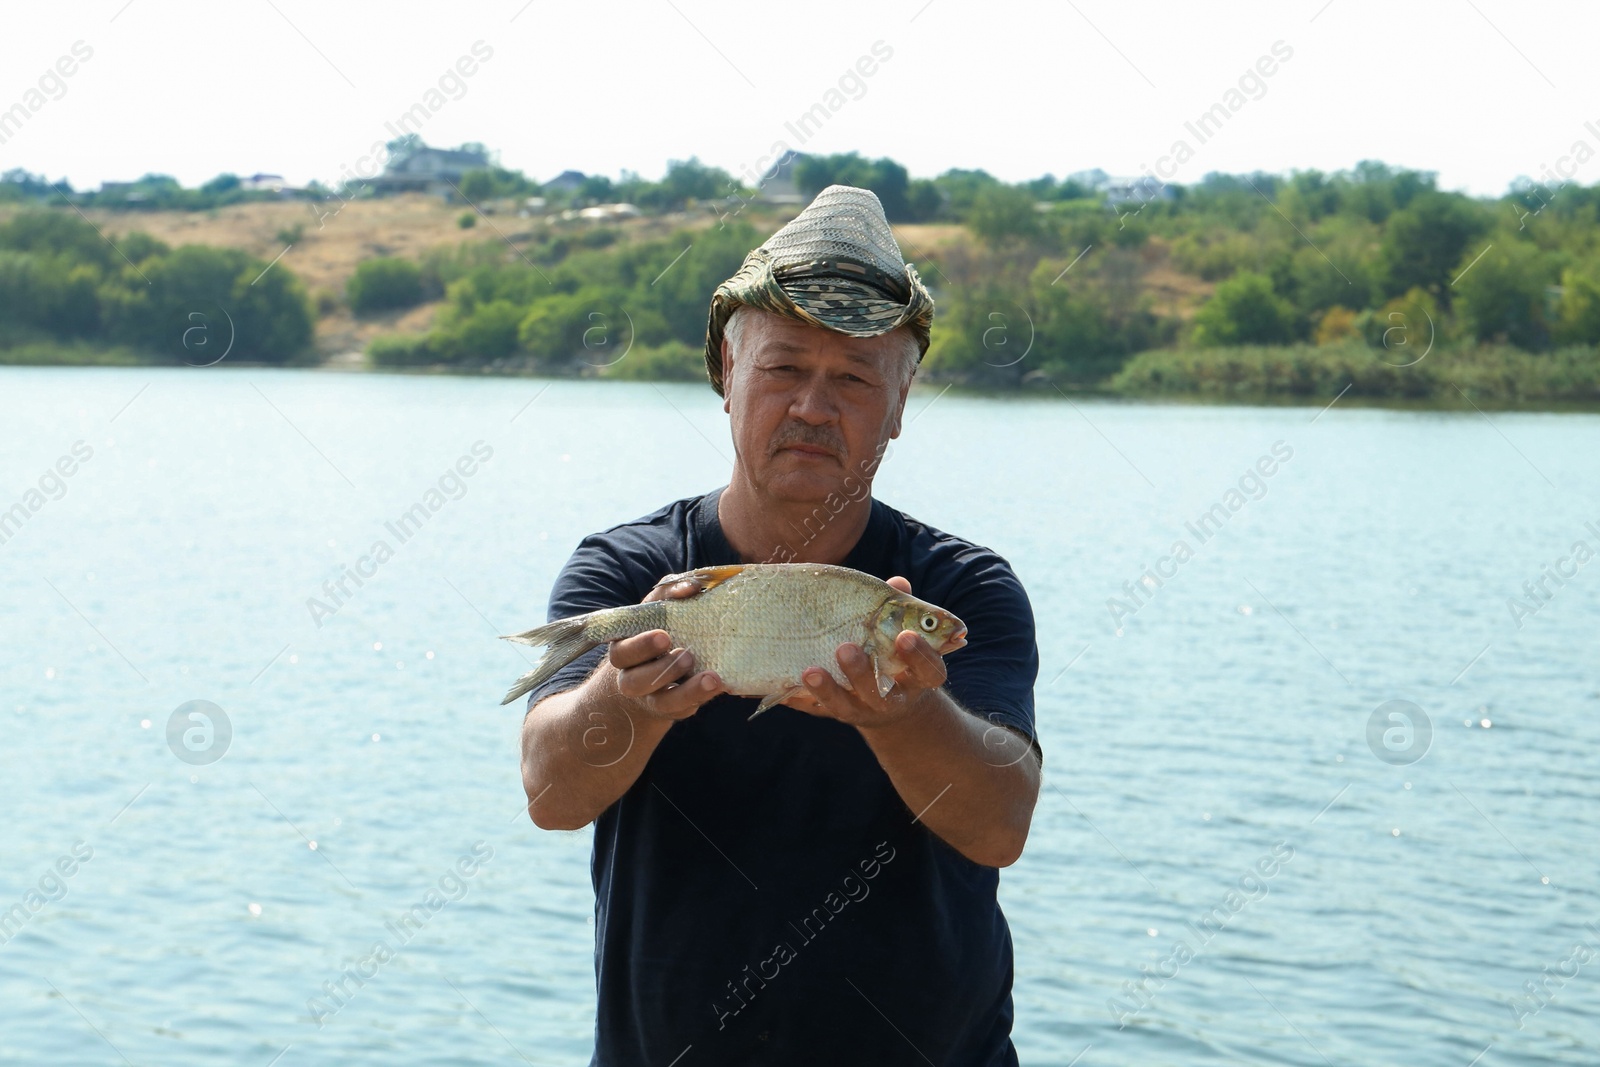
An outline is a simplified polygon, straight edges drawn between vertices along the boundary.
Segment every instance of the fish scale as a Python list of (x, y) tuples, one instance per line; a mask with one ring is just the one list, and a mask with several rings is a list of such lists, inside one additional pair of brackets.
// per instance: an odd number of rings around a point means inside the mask
[(966, 627), (954, 615), (858, 570), (823, 564), (750, 564), (710, 567), (663, 578), (657, 587), (691, 579), (702, 587), (695, 595), (606, 609), (556, 621), (506, 639), (549, 649), (537, 667), (519, 679), (502, 703), (529, 692), (567, 664), (602, 643), (657, 629), (666, 630), (675, 645), (693, 653), (697, 670), (715, 672), (731, 695), (764, 697), (756, 715), (802, 688), (801, 673), (812, 666), (826, 668), (838, 683), (849, 685), (836, 657), (837, 646), (848, 641), (859, 645), (871, 660), (880, 694), (889, 691), (891, 675), (905, 669), (893, 653), (897, 633), (910, 628), (942, 654), (964, 646)]
[(762, 696), (797, 686), (803, 670), (813, 666), (825, 667), (841, 684), (846, 680), (833, 653), (844, 641), (867, 646), (867, 617), (884, 602), (882, 582), (877, 589), (855, 580), (808, 582), (806, 577), (829, 577), (820, 567), (800, 572), (743, 572), (700, 597), (666, 602), (667, 630), (676, 644), (694, 650), (697, 669), (715, 672), (731, 689)]

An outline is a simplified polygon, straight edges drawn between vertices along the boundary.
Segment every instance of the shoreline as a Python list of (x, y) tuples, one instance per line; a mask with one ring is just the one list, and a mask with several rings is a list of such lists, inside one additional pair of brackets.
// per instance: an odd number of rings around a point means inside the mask
[[(1008, 387), (968, 383), (945, 378), (915, 379), (911, 395), (951, 392), (961, 396), (994, 400), (1034, 401), (1048, 399), (1116, 404), (1186, 407), (1323, 410), (1335, 407), (1432, 413), (1483, 413), (1600, 414), (1600, 398), (1523, 398), (1495, 396), (1448, 397), (1382, 396), (1354, 392), (1300, 395), (1242, 390), (1229, 395), (1210, 391), (1177, 392), (1169, 389), (1140, 392), (1074, 383), (1038, 381)], [(105, 361), (15, 361), (6, 358), (7, 352), (0, 348), (0, 376), (13, 369), (115, 370), (278, 370), (320, 373), (525, 379), (553, 382), (588, 381), (638, 385), (697, 384), (680, 378), (621, 379), (594, 373), (564, 373), (548, 369), (536, 371), (521, 368), (463, 367), (444, 363), (411, 367), (378, 367), (338, 357), (317, 361), (275, 363), (232, 361), (205, 367), (125, 349), (110, 350)]]

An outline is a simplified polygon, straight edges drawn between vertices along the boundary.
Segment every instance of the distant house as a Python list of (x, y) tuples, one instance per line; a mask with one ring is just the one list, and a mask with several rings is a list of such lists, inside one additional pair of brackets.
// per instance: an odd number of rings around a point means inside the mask
[(247, 191), (267, 191), (277, 193), (283, 192), (288, 188), (288, 184), (282, 176), (274, 174), (264, 174), (258, 173), (240, 179), (240, 188)]
[(800, 204), (806, 202), (793, 177), (794, 167), (805, 158), (804, 154), (787, 150), (773, 167), (757, 176), (757, 199), (774, 204)]
[(371, 180), (370, 185), (378, 194), (417, 191), (440, 195), (450, 195), (468, 171), (492, 166), (486, 151), (477, 148), (457, 149), (438, 149), (427, 146), (418, 141), (392, 153), (387, 161), (384, 172)]
[(542, 185), (542, 191), (546, 193), (571, 193), (580, 189), (587, 179), (583, 173), (575, 170), (567, 170)]
[(1127, 179), (1112, 179), (1102, 187), (1108, 204), (1112, 206), (1119, 206), (1126, 203), (1137, 203), (1141, 205), (1157, 200), (1172, 200), (1176, 196), (1171, 186), (1150, 175), (1145, 175), (1137, 178)]

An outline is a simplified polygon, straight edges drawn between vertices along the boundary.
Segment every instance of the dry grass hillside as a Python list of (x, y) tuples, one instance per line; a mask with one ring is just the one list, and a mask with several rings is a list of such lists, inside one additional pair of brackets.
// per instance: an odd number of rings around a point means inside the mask
[[(378, 334), (427, 331), (439, 306), (435, 303), (384, 315), (354, 317), (342, 301), (346, 283), (361, 261), (377, 256), (420, 257), (432, 248), (484, 241), (504, 242), (511, 250), (532, 241), (544, 227), (577, 234), (594, 223), (517, 215), (513, 202), (486, 203), (474, 227), (462, 228), (458, 220), (473, 209), (434, 196), (409, 194), (378, 199), (258, 202), (201, 211), (128, 212), (89, 208), (83, 214), (114, 242), (129, 231), (141, 230), (171, 245), (196, 244), (238, 248), (292, 269), (305, 285), (319, 310), (315, 346), (319, 354), (337, 364), (358, 365), (367, 343)], [(1160, 313), (1188, 319), (1214, 286), (1173, 268), (1166, 242), (1154, 237), (1138, 251), (1136, 285), (1151, 296)], [(894, 230), (907, 259), (922, 265), (922, 273), (935, 287), (951, 284), (936, 264), (975, 251), (972, 233), (958, 223), (898, 225)], [(677, 231), (715, 226), (718, 218), (704, 210), (612, 222), (623, 240), (647, 240)], [(773, 231), (795, 213), (795, 208), (766, 209), (743, 216), (761, 232)], [(0, 222), (18, 209), (0, 207)]]
[[(322, 355), (349, 360), (376, 334), (427, 329), (437, 305), (427, 305), (401, 313), (356, 319), (341, 302), (346, 283), (361, 261), (378, 255), (417, 258), (434, 247), (498, 240), (513, 248), (532, 240), (540, 227), (553, 227), (578, 233), (594, 224), (516, 215), (512, 203), (488, 203), (472, 228), (461, 228), (458, 219), (471, 208), (420, 193), (376, 199), (352, 200), (257, 202), (201, 211), (128, 212), (89, 208), (82, 213), (111, 240), (137, 229), (171, 245), (196, 244), (238, 248), (267, 261), (290, 267), (303, 282), (319, 308), (316, 347)], [(714, 214), (677, 213), (612, 223), (626, 240), (641, 240), (717, 224)], [(751, 218), (757, 226), (781, 224), (781, 219)], [(0, 222), (20, 209), (0, 207)]]

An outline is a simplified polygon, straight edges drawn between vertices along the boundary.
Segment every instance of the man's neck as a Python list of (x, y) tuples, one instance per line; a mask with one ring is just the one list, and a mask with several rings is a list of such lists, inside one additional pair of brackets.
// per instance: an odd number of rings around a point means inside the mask
[(718, 518), (724, 537), (744, 562), (807, 562), (839, 564), (847, 557), (865, 531), (871, 512), (870, 484), (867, 493), (852, 501), (841, 493), (828, 499), (845, 504), (836, 513), (825, 503), (781, 500), (759, 490), (736, 470), (718, 502)]

